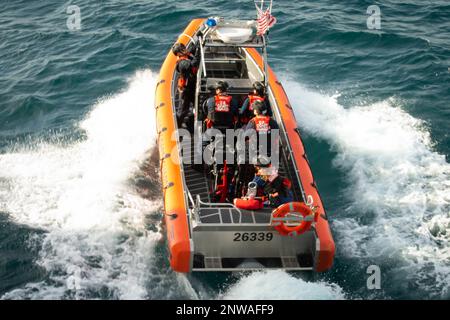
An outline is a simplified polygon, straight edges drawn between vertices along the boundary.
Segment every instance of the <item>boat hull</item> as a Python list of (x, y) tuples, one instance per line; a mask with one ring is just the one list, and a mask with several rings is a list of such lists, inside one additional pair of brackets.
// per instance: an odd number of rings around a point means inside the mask
[[(157, 124), (157, 131), (164, 205), (164, 217), (166, 229), (170, 264), (173, 270), (186, 273), (192, 271), (194, 266), (194, 240), (199, 237), (193, 235), (193, 228), (189, 213), (189, 201), (184, 180), (183, 166), (179, 164), (180, 145), (174, 137), (177, 127), (174, 115), (174, 81), (177, 59), (170, 51), (162, 66), (156, 90), (155, 105)], [(333, 263), (335, 246), (324, 207), (319, 194), (306, 154), (291, 105), (282, 84), (278, 80), (274, 72), (268, 67), (269, 91), (276, 103), (290, 145), (293, 151), (292, 155), (305, 195), (313, 200), (313, 204), (317, 207), (317, 219), (315, 223), (315, 253), (314, 270), (320, 272), (330, 269)], [(190, 40), (204, 23), (205, 19), (195, 19), (189, 24), (180, 37), (178, 42), (188, 44)], [(246, 48), (246, 54), (254, 61), (261, 71), (264, 69), (262, 57), (256, 49)], [(214, 233), (210, 236), (214, 239)]]

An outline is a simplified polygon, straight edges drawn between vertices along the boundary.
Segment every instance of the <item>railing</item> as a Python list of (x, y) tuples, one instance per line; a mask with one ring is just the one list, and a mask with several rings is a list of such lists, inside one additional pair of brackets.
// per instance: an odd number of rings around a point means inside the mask
[[(233, 217), (233, 211), (239, 213), (239, 218), (237, 224), (242, 224), (242, 212), (241, 210), (230, 203), (211, 203), (203, 202), (200, 197), (201, 196), (197, 195), (195, 208), (197, 209), (195, 210), (200, 210), (203, 208), (213, 208), (218, 210), (217, 212), (199, 217), (198, 223), (202, 223), (200, 218), (205, 218), (218, 215), (220, 223), (220, 224), (224, 224), (222, 217), (222, 213), (224, 210), (228, 211), (229, 216), (232, 223), (235, 224)], [(209, 223), (204, 223), (207, 224)]]
[[(272, 97), (272, 101), (274, 101), (277, 106), (276, 108), (271, 108), (274, 112), (274, 116), (279, 124), (281, 133), (282, 133), (282, 138), (285, 142), (281, 145), (285, 150), (286, 155), (286, 159), (288, 162), (291, 161), (293, 166), (295, 177), (297, 179), (303, 201), (306, 201), (306, 194), (303, 187), (300, 177), (300, 173), (298, 169), (296, 164), (294, 152), (291, 145), (287, 132), (281, 117), (280, 110), (280, 106), (279, 106), (272, 90), (269, 86), (268, 91)], [(290, 167), (285, 169), (290, 170)]]
[(270, 220), (270, 225), (276, 226), (282, 223), (284, 223), (289, 226), (296, 226), (303, 222), (303, 221), (310, 222), (314, 222), (314, 215), (309, 215), (305, 217), (299, 212), (295, 211), (291, 211), (290, 213), (289, 211), (289, 217), (274, 217), (272, 214)]
[(187, 186), (185, 189), (187, 193), (188, 198), (191, 203), (193, 208), (197, 207), (196, 206), (196, 204), (193, 198), (191, 193), (188, 189)]
[(203, 45), (203, 38), (201, 37), (199, 37), (199, 44), (200, 48), (201, 58), (203, 72), (205, 79), (207, 76), (207, 72), (206, 68), (205, 57)]

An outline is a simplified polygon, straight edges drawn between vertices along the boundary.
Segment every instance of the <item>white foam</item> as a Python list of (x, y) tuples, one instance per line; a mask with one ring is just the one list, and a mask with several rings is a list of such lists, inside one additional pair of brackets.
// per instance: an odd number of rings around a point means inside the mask
[(341, 288), (337, 285), (320, 281), (316, 282), (308, 282), (290, 275), (283, 271), (277, 270), (276, 271), (256, 272), (242, 278), (235, 284), (226, 290), (226, 292), (219, 297), (224, 299), (275, 300), (341, 300), (346, 298)]
[(333, 212), (333, 230), (338, 239), (338, 250), (351, 257), (364, 257), (379, 261), (396, 258), (402, 260), (404, 280), (419, 282), (432, 296), (447, 297), (450, 284), (450, 251), (449, 247), (450, 223), (450, 166), (443, 155), (434, 152), (429, 134), (423, 122), (416, 119), (402, 109), (399, 102), (393, 99), (370, 105), (346, 109), (337, 103), (337, 96), (329, 96), (308, 90), (293, 81), (286, 81), (286, 89), (295, 108), (297, 119), (306, 132), (327, 141), (338, 154), (333, 164), (345, 172), (350, 186), (345, 192), (349, 204), (344, 212)]
[(144, 218), (146, 214), (160, 210), (161, 203), (147, 200), (141, 197), (129, 181), (138, 171), (147, 153), (155, 141), (155, 117), (153, 103), (156, 80), (156, 75), (147, 69), (136, 73), (129, 81), (128, 88), (121, 93), (99, 100), (79, 126), (87, 133), (85, 139), (67, 146), (54, 145), (41, 143), (35, 146), (24, 146), (24, 150), (0, 155), (0, 211), (7, 212), (12, 220), (48, 231), (36, 242), (42, 245), (37, 263), (47, 271), (49, 281), (31, 284), (5, 294), (3, 298), (55, 299), (68, 298), (103, 297), (129, 299), (139, 299), (153, 296), (146, 287), (151, 278), (152, 251), (161, 234), (146, 230)]

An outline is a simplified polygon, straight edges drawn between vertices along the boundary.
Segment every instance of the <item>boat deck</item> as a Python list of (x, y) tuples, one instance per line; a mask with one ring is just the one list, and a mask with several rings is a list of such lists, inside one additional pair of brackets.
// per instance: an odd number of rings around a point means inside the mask
[(272, 208), (266, 208), (256, 211), (251, 211), (233, 208), (232, 207), (226, 208), (219, 208), (215, 207), (213, 208), (201, 208), (199, 214), (201, 223), (228, 224), (244, 223), (251, 224), (266, 224), (270, 223)]
[[(186, 161), (189, 155), (183, 153), (183, 164), (186, 186), (193, 200), (196, 201), (198, 197), (201, 205), (198, 212), (201, 223), (220, 224), (266, 224), (270, 223), (271, 215), (274, 208), (268, 207), (255, 211), (239, 209), (234, 206), (230, 203), (211, 203), (210, 192), (210, 186), (212, 183), (205, 172), (195, 170), (191, 164), (187, 164), (191, 161)], [(280, 175), (287, 176), (287, 172), (281, 160), (279, 171)], [(181, 141), (182, 150), (189, 150), (188, 142)], [(193, 154), (194, 146), (191, 144), (191, 159), (193, 159)]]

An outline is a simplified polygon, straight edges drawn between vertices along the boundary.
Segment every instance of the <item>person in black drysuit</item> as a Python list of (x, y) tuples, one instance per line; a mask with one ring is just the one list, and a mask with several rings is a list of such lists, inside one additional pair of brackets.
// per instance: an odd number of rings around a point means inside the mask
[[(254, 117), (250, 120), (245, 128), (246, 131), (251, 130), (255, 130), (257, 137), (258, 142), (256, 146), (252, 145), (249, 147), (258, 147), (258, 156), (265, 156), (272, 157), (272, 136), (271, 131), (279, 128), (277, 122), (267, 114), (267, 104), (262, 101), (255, 101), (252, 106)], [(266, 154), (262, 154), (262, 150), (260, 150), (261, 147), (265, 147)], [(274, 141), (276, 147), (278, 145), (278, 141)], [(264, 143), (265, 141), (266, 145), (259, 145)]]
[(180, 98), (180, 103), (177, 108), (177, 114), (178, 126), (185, 126), (191, 110), (191, 104), (193, 104), (195, 99), (195, 94), (196, 80), (199, 64), (199, 54), (198, 45), (194, 46), (193, 52), (188, 51), (184, 44), (178, 43), (173, 46), (172, 50), (173, 54), (177, 56), (178, 62), (177, 60), (176, 70), (179, 75), (177, 86)]
[(264, 195), (269, 201), (270, 206), (274, 208), (286, 203), (292, 202), (294, 200), (291, 182), (288, 178), (283, 177), (278, 174), (278, 169), (269, 163), (270, 159), (264, 156), (259, 156), (257, 165), (255, 166), (256, 172), (252, 182), (256, 183), (259, 192), (257, 193)]
[(256, 81), (253, 85), (253, 92), (250, 93), (243, 103), (239, 111), (241, 124), (245, 125), (254, 117), (253, 106), (254, 102), (259, 101), (263, 102), (265, 105), (267, 115), (272, 116), (271, 109), (268, 100), (266, 96), (266, 90), (265, 86), (262, 82)]
[(279, 175), (276, 171), (270, 175), (263, 174), (260, 169), (255, 176), (253, 180), (262, 191), (265, 196), (267, 196), (271, 207), (276, 208), (283, 204), (291, 202), (294, 200), (293, 195), (291, 188), (291, 184), (290, 180)]
[(238, 113), (238, 103), (236, 99), (228, 94), (228, 83), (224, 81), (220, 81), (215, 85), (216, 95), (212, 97), (207, 100), (206, 105), (208, 113), (207, 118), (207, 128), (216, 127), (224, 127), (231, 130), (234, 126), (234, 119)]

